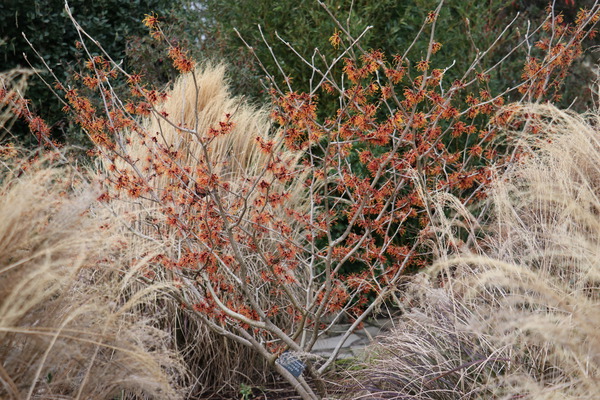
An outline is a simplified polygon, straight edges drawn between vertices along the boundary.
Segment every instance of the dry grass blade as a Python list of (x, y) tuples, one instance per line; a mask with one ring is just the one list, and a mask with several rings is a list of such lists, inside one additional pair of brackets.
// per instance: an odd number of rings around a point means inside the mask
[(133, 395), (154, 398), (170, 399), (179, 397), (168, 371), (175, 378), (181, 370), (176, 358), (167, 351), (168, 337), (150, 325), (151, 321), (141, 319), (133, 313), (133, 303), (142, 304), (157, 296), (157, 291), (149, 289), (143, 294), (131, 293), (129, 282), (125, 282), (115, 267), (129, 262), (126, 250), (119, 246), (119, 237), (109, 230), (100, 227), (108, 221), (99, 215), (91, 217), (89, 213), (95, 194), (90, 188), (76, 192), (74, 188), (79, 186), (66, 171), (48, 167), (46, 162), (18, 161), (3, 159), (2, 178), (0, 185), (0, 345), (0, 397), (9, 399), (58, 398), (107, 398)]
[(366, 362), (357, 365), (358, 371), (352, 373), (350, 397), (365, 399), (464, 399), (485, 398), (493, 393), (486, 383), (503, 373), (509, 360), (505, 349), (495, 348), (489, 337), (468, 330), (470, 322), (475, 316), (469, 308), (443, 289), (433, 289), (430, 282), (424, 280), (419, 283), (412, 283), (407, 304), (413, 304), (414, 308), (404, 314), (395, 328), (376, 345), (371, 347)]
[[(284, 152), (281, 133), (273, 133), (267, 110), (258, 109), (231, 95), (223, 66), (208, 66), (180, 77), (168, 94), (167, 100), (157, 106), (159, 112), (141, 122), (141, 133), (133, 131), (123, 133), (124, 151), (135, 163), (152, 193), (143, 198), (129, 199), (125, 196), (110, 203), (116, 214), (132, 216), (130, 242), (149, 242), (165, 258), (178, 261), (187, 250), (231, 253), (232, 249), (222, 249), (208, 241), (195, 236), (210, 237), (217, 228), (203, 225), (202, 218), (215, 210), (192, 211), (176, 202), (179, 197), (194, 196), (196, 204), (201, 204), (212, 195), (206, 188), (198, 186), (199, 175), (208, 174), (219, 178), (219, 205), (237, 233), (250, 237), (257, 228), (251, 218), (261, 208), (284, 220), (293, 233), (299, 230), (297, 222), (287, 215), (283, 206), (261, 205), (257, 198), (263, 194), (258, 187), (259, 181), (269, 182), (270, 193), (286, 193), (285, 209), (308, 209), (308, 196), (303, 195), (306, 175), (301, 172), (287, 184), (280, 183), (268, 168), (274, 157), (279, 157), (282, 163), (297, 171), (301, 152)], [(204, 316), (191, 310), (182, 310), (180, 302), (174, 301), (162, 306), (168, 316), (162, 322), (177, 338), (178, 349), (183, 355), (190, 370), (195, 392), (237, 390), (242, 382), (268, 382), (272, 375), (269, 364), (252, 349), (212, 331)], [(275, 230), (265, 232), (252, 249), (237, 243), (248, 267), (247, 284), (255, 289), (256, 301), (266, 310), (282, 303), (282, 298), (272, 295), (272, 286), (264, 281), (260, 271), (267, 268), (261, 255), (273, 250), (282, 240)], [(197, 272), (169, 271), (158, 264), (154, 271), (157, 280), (178, 279), (183, 282), (182, 294), (190, 305), (202, 303), (207, 289), (197, 285)], [(192, 233), (183, 238), (180, 231), (170, 224), (163, 211), (169, 207), (175, 210)], [(168, 164), (179, 170), (179, 174), (155, 173), (166, 156)], [(127, 162), (115, 160), (117, 175), (126, 171), (140, 177)], [(289, 326), (294, 323), (288, 314), (281, 313), (277, 326)], [(258, 139), (275, 143), (271, 154), (261, 150)], [(231, 122), (233, 127), (225, 134), (214, 134), (222, 124)], [(222, 284), (237, 287), (237, 277), (229, 275)], [(107, 174), (111, 177), (112, 161), (105, 160)]]
[(528, 393), (529, 398), (594, 399), (600, 392), (600, 319), (597, 311), (599, 306), (600, 263), (600, 151), (599, 114), (577, 115), (546, 105), (533, 105), (522, 108), (522, 113), (543, 132), (541, 137), (524, 136), (524, 144), (530, 147), (529, 156), (497, 183), (492, 193), (495, 210), (494, 236), (489, 242), (488, 257), (502, 261), (479, 263), (477, 276), (465, 278), (477, 283), (469, 294), (496, 300), (486, 305), (489, 317), (483, 327), (496, 335), (499, 342), (510, 344), (520, 359), (521, 368), (506, 377), (507, 393)]
[[(482, 227), (464, 208), (455, 209), (459, 219), (440, 218), (439, 258), (430, 271), (434, 279), (410, 286), (420, 297), (412, 304), (416, 306), (400, 319), (400, 327), (375, 348), (375, 356), (363, 371), (354, 375), (359, 391), (364, 398), (415, 399), (462, 399), (513, 398), (542, 399), (597, 399), (600, 392), (600, 320), (599, 316), (600, 252), (600, 114), (576, 115), (548, 105), (521, 106), (519, 115), (528, 127), (534, 125), (541, 134), (534, 136), (520, 132), (510, 132), (520, 138), (526, 155), (508, 171), (497, 179), (490, 193), (491, 216)], [(484, 235), (475, 252), (457, 256), (442, 253), (444, 248), (455, 251), (460, 240), (450, 237), (457, 227), (473, 235)], [(439, 200), (440, 209), (452, 202), (444, 198)]]

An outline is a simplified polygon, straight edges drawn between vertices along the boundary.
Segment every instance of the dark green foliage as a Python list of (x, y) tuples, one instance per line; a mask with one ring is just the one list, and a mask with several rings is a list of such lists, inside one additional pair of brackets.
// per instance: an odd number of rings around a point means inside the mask
[[(64, 0), (35, 0), (31, 1), (5, 0), (0, 3), (0, 71), (18, 67), (29, 67), (29, 63), (35, 68), (39, 69), (43, 78), (52, 83), (53, 79), (23, 37), (22, 32), (42, 56), (47, 64), (62, 81), (72, 82), (73, 72), (79, 70), (78, 62), (82, 55), (80, 50), (76, 49), (75, 43), (79, 38), (76, 30), (66, 15)], [(127, 67), (126, 52), (127, 43), (137, 37), (147, 36), (147, 30), (141, 21), (146, 13), (156, 12), (160, 14), (167, 14), (171, 8), (182, 7), (182, 0), (134, 0), (130, 1), (112, 0), (89, 1), (85, 0), (70, 0), (69, 6), (80, 25), (92, 36), (101, 43), (103, 47), (114, 60), (124, 60)], [(78, 142), (80, 138), (68, 137), (68, 123), (60, 110), (62, 106), (58, 100), (40, 79), (31, 79), (27, 95), (32, 101), (33, 108), (54, 128), (53, 133), (57, 139)], [(25, 127), (13, 129), (13, 133), (21, 143), (28, 143), (32, 140)]]
[[(298, 91), (310, 91), (312, 70), (284, 43), (277, 38), (277, 34), (291, 45), (310, 62), (314, 60), (319, 69), (324, 67), (320, 53), (330, 60), (339, 54), (328, 41), (336, 28), (334, 21), (316, 0), (201, 0), (204, 24), (204, 34), (213, 40), (213, 50), (218, 48), (218, 57), (238, 65), (243, 58), (244, 69), (235, 69), (235, 79), (244, 79), (244, 85), (233, 84), (238, 93), (257, 99), (264, 99), (264, 88), (256, 82), (256, 67), (247, 62), (251, 55), (233, 29), (237, 29), (279, 85), (284, 81), (284, 74), (292, 78), (294, 89)], [(433, 60), (436, 69), (453, 65), (446, 75), (449, 79), (459, 79), (480, 51), (484, 51), (494, 44), (481, 66), (489, 67), (497, 63), (522, 39), (528, 27), (538, 26), (547, 15), (544, 10), (549, 1), (542, 0), (446, 0), (437, 21), (435, 40), (441, 43), (442, 47)], [(349, 1), (339, 0), (323, 0), (329, 9), (355, 38), (368, 26), (373, 26), (360, 42), (363, 48), (379, 49), (389, 56), (404, 52), (414, 39), (427, 16), (440, 2), (436, 0), (382, 0), (378, 1), (362, 0)], [(524, 50), (513, 54), (493, 72), (488, 83), (490, 92), (498, 93), (520, 82), (525, 54)], [(578, 108), (585, 109), (591, 99), (583, 83), (589, 80), (592, 70), (584, 64), (594, 64), (598, 57), (588, 53), (586, 62), (582, 61), (573, 67), (573, 77), (569, 78), (563, 102), (568, 104), (578, 96)], [(573, 21), (579, 8), (592, 7), (594, 0), (579, 0), (574, 3), (567, 0), (557, 0), (555, 6), (556, 13), (563, 13), (567, 22)], [(411, 62), (416, 63), (425, 55), (429, 37), (424, 37), (416, 43), (408, 55)], [(280, 69), (260, 34), (259, 24), (266, 40), (276, 56)], [(514, 18), (518, 18), (499, 41), (495, 40)]]
[[(179, 44), (199, 61), (224, 61), (228, 63), (235, 93), (261, 102), (267, 98), (261, 79), (263, 73), (255, 58), (235, 33), (236, 28), (278, 83), (284, 82), (284, 75), (292, 77), (295, 90), (310, 91), (312, 71), (277, 35), (287, 42), (310, 62), (312, 56), (319, 69), (325, 66), (320, 54), (331, 60), (340, 53), (328, 41), (337, 28), (334, 21), (316, 0), (198, 0), (140, 0), (130, 1), (108, 0), (94, 1), (74, 0), (69, 3), (75, 17), (84, 29), (102, 44), (105, 50), (116, 60), (122, 60), (127, 70), (142, 73), (150, 84), (163, 86), (172, 81), (176, 74), (166, 54), (166, 46), (151, 39), (141, 21), (144, 15), (153, 12), (160, 16), (162, 27), (170, 42)], [(446, 0), (437, 23), (435, 39), (443, 45), (433, 60), (436, 68), (444, 68), (454, 64), (447, 74), (448, 79), (458, 79), (479, 52), (487, 49), (511, 20), (521, 12), (521, 17), (496, 44), (482, 65), (492, 66), (514, 46), (530, 20), (535, 27), (544, 16), (545, 1), (519, 0), (511, 2), (500, 0)], [(23, 31), (60, 79), (72, 83), (73, 72), (79, 71), (80, 50), (76, 49), (77, 32), (66, 16), (63, 0), (39, 0), (27, 1), (7, 0), (0, 3), (0, 71), (17, 66), (28, 66), (24, 53), (34, 67), (39, 68), (43, 76), (51, 81), (50, 76), (22, 37)], [(355, 38), (368, 26), (372, 26), (361, 41), (362, 48), (380, 49), (389, 56), (404, 52), (418, 33), (424, 19), (439, 5), (437, 0), (378, 1), (360, 0), (353, 1), (325, 0), (326, 5)], [(60, 111), (61, 104), (39, 79), (32, 79), (27, 96), (33, 100), (33, 106), (52, 127), (54, 137), (70, 143), (81, 142), (82, 134), (69, 130), (69, 123)], [(520, 80), (523, 54), (516, 54), (493, 73), (489, 82), (491, 92), (497, 93)], [(583, 109), (589, 102), (589, 94), (581, 84), (593, 72), (581, 62), (572, 69), (574, 75), (565, 96), (565, 103), (579, 97), (577, 105)], [(579, 7), (591, 6), (592, 0), (578, 1), (576, 5), (560, 0), (556, 4), (557, 12), (564, 12), (566, 20), (573, 20)], [(412, 63), (418, 62), (425, 54), (429, 37), (418, 40), (408, 55)], [(24, 128), (13, 130), (21, 142), (32, 140)], [(281, 71), (262, 39), (258, 26), (262, 27), (265, 38), (280, 64)], [(590, 54), (586, 63), (593, 65), (597, 58)]]
[[(253, 47), (258, 57), (280, 83), (283, 78), (260, 34), (257, 25), (261, 25), (266, 40), (272, 48), (285, 74), (292, 77), (297, 87), (302, 85), (304, 90), (310, 90), (311, 69), (298, 58), (276, 35), (288, 42), (309, 61), (316, 47), (330, 60), (339, 53), (331, 45), (328, 40), (337, 28), (325, 9), (313, 0), (291, 1), (256, 0), (232, 2), (225, 0), (206, 0), (206, 9), (216, 25), (225, 33), (226, 45), (232, 48), (241, 43), (233, 31), (235, 27), (244, 39)], [(379, 49), (389, 55), (405, 51), (414, 39), (428, 14), (436, 8), (438, 2), (430, 0), (397, 1), (393, 0), (374, 1), (360, 0), (352, 2), (337, 0), (326, 0), (326, 5), (356, 38), (367, 26), (373, 26), (361, 41), (362, 48)], [(437, 58), (440, 67), (446, 67), (457, 61), (454, 70), (464, 72), (478, 50), (487, 48), (514, 12), (505, 1), (491, 0), (483, 2), (474, 0), (449, 0), (444, 5), (438, 23), (436, 38), (443, 46)], [(428, 38), (418, 42), (409, 55), (410, 60), (417, 63), (426, 53)], [(324, 67), (318, 54), (315, 61), (319, 67)]]

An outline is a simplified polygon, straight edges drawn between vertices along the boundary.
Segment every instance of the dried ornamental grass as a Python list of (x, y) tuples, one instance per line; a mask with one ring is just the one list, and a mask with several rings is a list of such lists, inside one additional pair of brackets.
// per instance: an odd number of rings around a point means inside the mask
[[(256, 223), (249, 218), (263, 208), (290, 227), (290, 237), (301, 236), (297, 222), (286, 213), (285, 209), (306, 210), (309, 206), (308, 197), (304, 195), (306, 174), (300, 173), (285, 185), (273, 177), (278, 171), (269, 169), (275, 153), (281, 162), (296, 169), (302, 152), (285, 152), (280, 134), (272, 132), (268, 113), (230, 95), (223, 66), (207, 66), (179, 78), (169, 92), (166, 100), (158, 106), (160, 113), (147, 118), (141, 123), (142, 133), (131, 131), (126, 134), (126, 153), (136, 161), (136, 168), (148, 177), (147, 184), (161, 200), (123, 197), (110, 203), (116, 214), (130, 216), (130, 241), (151, 244), (160, 257), (152, 271), (154, 279), (170, 281), (174, 279), (184, 283), (182, 291), (186, 304), (191, 305), (202, 302), (208, 295), (192, 281), (196, 273), (170, 267), (170, 262), (177, 263), (183, 259), (187, 251), (200, 251), (208, 248), (212, 254), (232, 254), (232, 248), (221, 249), (210, 240), (194, 238), (182, 239), (181, 231), (171, 223), (165, 209), (171, 207), (190, 231), (202, 236), (210, 233), (213, 228), (202, 221), (205, 213), (215, 212), (205, 209), (189, 212), (208, 196), (209, 185), (197, 183), (208, 171), (220, 180), (219, 205), (232, 221), (238, 220), (236, 227), (248, 237), (256, 228)], [(210, 323), (201, 313), (181, 309), (181, 302), (173, 301), (167, 307), (168, 316), (162, 323), (176, 334), (178, 349), (184, 356), (194, 379), (192, 383), (198, 392), (230, 389), (237, 390), (241, 383), (269, 381), (271, 367), (252, 349), (215, 332), (218, 326)], [(248, 266), (246, 277), (249, 286), (256, 288), (256, 300), (266, 311), (278, 305), (285, 308), (280, 296), (273, 296), (274, 283), (265, 282), (262, 273), (268, 265), (260, 255), (274, 251), (282, 239), (275, 230), (262, 232), (250, 248), (235, 240)], [(258, 187), (258, 182), (269, 182), (269, 193), (286, 193), (285, 207), (260, 203), (265, 191)], [(132, 166), (118, 159), (113, 163), (105, 160), (104, 165), (109, 177), (131, 172)], [(279, 326), (291, 326), (294, 322), (289, 314), (281, 313), (273, 317)], [(146, 172), (161, 170), (161, 162), (179, 169), (179, 174)], [(192, 195), (194, 206), (187, 209), (178, 202)], [(274, 143), (275, 149), (271, 154), (260, 149), (265, 142)], [(236, 278), (225, 275), (223, 285), (237, 286)], [(300, 281), (311, 278), (298, 274), (294, 277)], [(225, 303), (227, 294), (221, 293)]]
[(523, 112), (543, 135), (539, 137), (524, 136), (525, 144), (531, 148), (530, 155), (499, 181), (492, 192), (495, 211), (494, 235), (489, 242), (488, 259), (474, 263), (479, 271), (474, 277), (465, 278), (475, 282), (471, 295), (487, 297), (492, 296), (497, 301), (484, 308), (490, 316), (482, 327), (496, 336), (499, 343), (509, 343), (517, 354), (514, 374), (507, 375), (503, 381), (506, 395), (526, 394), (531, 399), (595, 399), (600, 393), (600, 316), (597, 311), (600, 306), (600, 212), (600, 134), (598, 130), (600, 116), (596, 113), (578, 115), (547, 105), (533, 105), (522, 108)]
[[(599, 114), (577, 115), (547, 105), (520, 106), (525, 126), (540, 133), (536, 135), (511, 132), (520, 138), (526, 155), (508, 171), (495, 180), (490, 196), (491, 214), (486, 222), (478, 221), (463, 208), (454, 207), (459, 219), (439, 217), (438, 260), (430, 270), (431, 279), (411, 284), (412, 290), (420, 296), (412, 309), (400, 318), (399, 327), (373, 349), (373, 357), (361, 372), (352, 375), (355, 382), (352, 396), (373, 399), (515, 399), (596, 399), (600, 393), (600, 320), (598, 312), (600, 273), (600, 153)], [(466, 253), (460, 239), (452, 236), (458, 226), (472, 235), (482, 235), (474, 252)], [(443, 254), (449, 249), (461, 249), (463, 255)], [(452, 204), (445, 196), (438, 204)]]
[(175, 381), (182, 370), (175, 356), (168, 351), (168, 337), (135, 314), (135, 308), (155, 299), (163, 288), (149, 287), (143, 292), (131, 292), (131, 282), (117, 270), (130, 261), (119, 247), (119, 237), (100, 227), (108, 221), (97, 215), (93, 218), (88, 214), (96, 193), (87, 188), (74, 193), (73, 180), (65, 171), (28, 161), (16, 163), (3, 159), (3, 177), (0, 187), (0, 380), (0, 397), (9, 399), (58, 398), (111, 398), (115, 396), (171, 399), (180, 397)]

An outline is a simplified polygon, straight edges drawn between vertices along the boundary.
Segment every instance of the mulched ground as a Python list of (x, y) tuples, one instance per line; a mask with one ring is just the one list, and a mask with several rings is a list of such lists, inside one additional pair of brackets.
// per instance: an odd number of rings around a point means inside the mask
[[(192, 397), (189, 400), (233, 400), (231, 399), (241, 400), (301, 400), (301, 398), (287, 382), (282, 381), (280, 382), (274, 382), (269, 384), (252, 387), (252, 393), (244, 397), (241, 391), (235, 392), (206, 393), (200, 396)], [(328, 393), (332, 394), (340, 391), (339, 385), (334, 385), (332, 382), (327, 388)], [(310, 385), (314, 390), (314, 385)]]

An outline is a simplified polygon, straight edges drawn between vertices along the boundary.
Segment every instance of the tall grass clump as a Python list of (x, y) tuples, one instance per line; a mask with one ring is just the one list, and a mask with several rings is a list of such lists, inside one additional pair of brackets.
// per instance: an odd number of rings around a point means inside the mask
[(345, 384), (349, 389), (342, 398), (379, 399), (463, 399), (486, 398), (492, 394), (486, 383), (503, 372), (507, 361), (505, 348), (495, 346), (489, 335), (475, 333), (468, 327), (477, 314), (446, 290), (434, 287), (426, 280), (412, 284), (406, 297), (405, 313), (399, 318), (391, 332), (381, 338), (367, 351), (365, 360), (357, 363), (355, 371), (349, 371), (350, 377)]
[(402, 314), (395, 323), (393, 329), (368, 348), (362, 360), (356, 360), (354, 367), (346, 372), (347, 378), (343, 384), (348, 388), (342, 392), (341, 397), (347, 399), (411, 399), (415, 400), (482, 399), (492, 398), (495, 392), (496, 378), (505, 374), (511, 352), (509, 346), (498, 344), (491, 334), (472, 330), (472, 322), (482, 320), (481, 310), (473, 307), (454, 291), (439, 286), (439, 281), (420, 274), (402, 289), (406, 291), (401, 306)]
[[(257, 288), (256, 299), (263, 309), (286, 308), (285, 301), (271, 290), (279, 286), (264, 280), (264, 274), (268, 267), (263, 254), (276, 252), (281, 239), (266, 228), (255, 235), (256, 223), (249, 217), (255, 209), (275, 214), (285, 222), (292, 234), (299, 231), (298, 224), (281, 208), (263, 201), (265, 190), (259, 187), (259, 182), (268, 182), (270, 194), (286, 193), (286, 207), (298, 210), (308, 208), (308, 199), (303, 196), (305, 175), (300, 173), (284, 185), (274, 177), (278, 170), (268, 166), (279, 162), (294, 166), (298, 164), (301, 152), (283, 152), (280, 134), (273, 134), (268, 113), (232, 96), (224, 75), (224, 66), (208, 65), (190, 74), (181, 75), (167, 94), (167, 99), (157, 107), (159, 112), (143, 120), (138, 128), (125, 133), (125, 152), (136, 163), (104, 159), (104, 167), (113, 183), (126, 174), (136, 176), (136, 169), (146, 174), (146, 194), (140, 198), (120, 195), (118, 189), (109, 193), (111, 204), (117, 214), (130, 216), (129, 240), (152, 245), (158, 254), (152, 260), (148, 275), (154, 279), (180, 282), (181, 296), (167, 305), (167, 318), (162, 322), (178, 339), (177, 346), (184, 356), (197, 392), (238, 389), (241, 383), (269, 381), (270, 367), (253, 349), (235, 339), (223, 329), (224, 315), (216, 324), (202, 311), (209, 309), (210, 296), (200, 279), (218, 258), (210, 257), (210, 252), (224, 257), (233, 252), (232, 245), (222, 240), (221, 225), (214, 217), (221, 212), (236, 223), (236, 227), (253, 238), (249, 242), (233, 244), (249, 266), (245, 274), (246, 283)], [(235, 289), (240, 278), (232, 274), (222, 274), (217, 289), (223, 303), (240, 301)], [(293, 326), (293, 317), (287, 313), (279, 313), (273, 316), (279, 326)], [(274, 142), (279, 159), (260, 149), (261, 140)], [(211, 190), (213, 184), (205, 180), (207, 176), (218, 177), (224, 191)], [(219, 209), (212, 209), (205, 204), (213, 196), (218, 196)], [(308, 279), (297, 273), (296, 279)], [(182, 235), (182, 225), (189, 232)]]
[[(509, 170), (497, 177), (490, 192), (491, 215), (487, 221), (474, 221), (473, 217), (462, 219), (462, 227), (479, 234), (477, 248), (457, 256), (442, 253), (430, 271), (430, 279), (410, 285), (422, 299), (400, 319), (399, 328), (373, 349), (371, 365), (355, 376), (361, 398), (453, 399), (458, 398), (596, 399), (600, 392), (600, 328), (599, 308), (600, 258), (600, 138), (598, 113), (579, 115), (547, 105), (520, 106), (516, 115), (520, 129), (510, 134), (519, 138), (525, 154)], [(457, 219), (440, 218), (441, 244), (459, 243)]]
[(69, 169), (56, 167), (50, 159), (35, 161), (11, 148), (2, 147), (0, 199), (0, 397), (5, 399), (92, 398), (141, 398), (171, 399), (180, 397), (177, 380), (182, 370), (176, 357), (168, 349), (169, 338), (152, 326), (151, 318), (140, 318), (136, 311), (146, 303), (157, 299), (160, 292), (158, 286), (149, 286), (142, 291), (133, 289), (134, 274), (124, 274), (124, 268), (134, 263), (120, 237), (106, 227), (109, 220), (92, 207), (98, 192), (83, 184)]
[(517, 373), (502, 380), (509, 394), (525, 393), (532, 398), (593, 399), (600, 394), (600, 316), (597, 311), (600, 304), (600, 256), (600, 149), (599, 114), (577, 115), (546, 104), (523, 107), (522, 114), (525, 124), (541, 133), (540, 137), (523, 135), (524, 144), (530, 148), (529, 155), (501, 180), (492, 191), (496, 217), (492, 225), (493, 239), (486, 254), (490, 258), (475, 263), (478, 273), (471, 279), (478, 283), (471, 286), (471, 297), (493, 297), (498, 304), (491, 303), (484, 326), (505, 343), (510, 343), (521, 360), (514, 367)]

